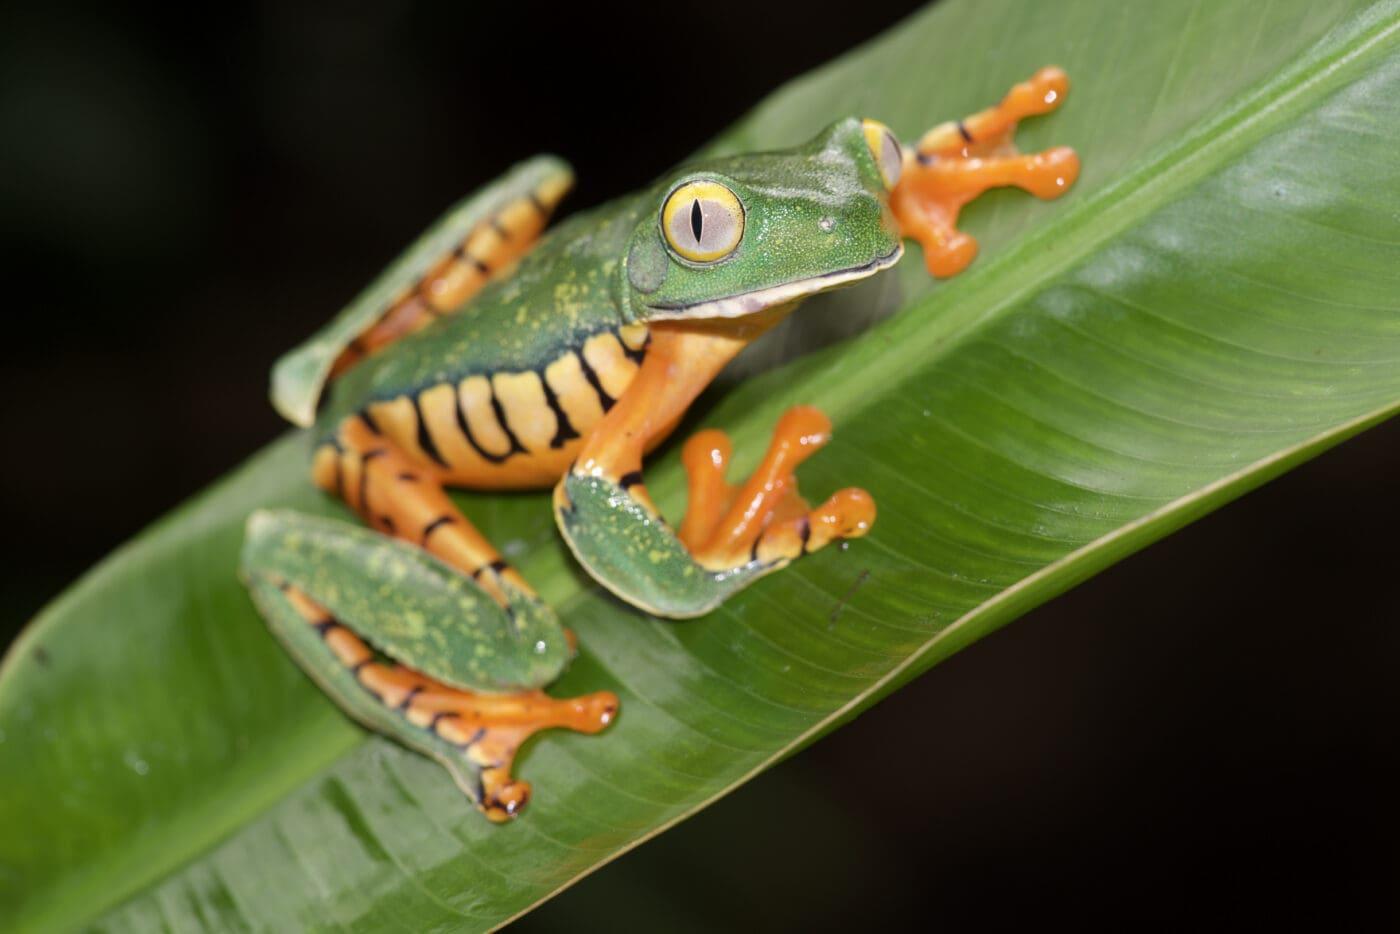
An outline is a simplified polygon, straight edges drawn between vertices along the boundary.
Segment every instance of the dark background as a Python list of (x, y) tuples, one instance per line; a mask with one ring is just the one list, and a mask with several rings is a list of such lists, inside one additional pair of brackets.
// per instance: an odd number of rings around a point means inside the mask
[[(9, 4), (0, 31), (0, 247), (8, 296), (0, 354), (0, 414), (7, 440), (0, 497), (13, 548), (3, 567), (0, 633), (7, 637), (88, 565), (283, 430), (264, 396), (269, 363), (332, 313), (445, 206), (520, 158), (546, 149), (566, 155), (579, 171), (571, 208), (592, 205), (649, 179), (711, 137), (774, 87), (898, 21), (915, 3), (852, 4), (816, 15), (806, 2), (720, 7), (699, 3), (538, 10), (519, 4), (320, 5), (271, 3), (241, 12)], [(521, 926), (537, 929), (762, 927), (803, 931), (925, 921), (958, 927), (1055, 918), (1092, 924), (1285, 921), (1347, 926), (1400, 918), (1396, 854), (1400, 643), (1394, 583), (1400, 515), (1400, 422), (1367, 434), (1122, 564), (949, 661), (850, 726), (552, 902)], [(703, 69), (703, 92), (659, 79), (656, 64)]]

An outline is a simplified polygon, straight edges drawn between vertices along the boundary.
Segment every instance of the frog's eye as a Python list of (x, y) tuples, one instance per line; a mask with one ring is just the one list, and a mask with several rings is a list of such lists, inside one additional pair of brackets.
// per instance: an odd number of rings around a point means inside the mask
[(890, 129), (884, 124), (874, 120), (866, 119), (863, 123), (864, 136), (880, 171), (882, 179), (887, 189), (893, 189), (900, 179), (903, 161), (903, 153), (900, 144)]
[(662, 209), (661, 224), (667, 243), (678, 255), (693, 262), (702, 263), (714, 262), (731, 254), (737, 247), (744, 233), (745, 220), (743, 207), (732, 191), (723, 185), (712, 181), (693, 181), (681, 185), (669, 195)]

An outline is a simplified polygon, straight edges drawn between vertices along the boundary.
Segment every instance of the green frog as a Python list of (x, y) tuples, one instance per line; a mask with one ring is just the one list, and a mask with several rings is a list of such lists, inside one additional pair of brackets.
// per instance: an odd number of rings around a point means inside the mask
[(848, 117), (793, 149), (695, 161), (629, 196), (570, 218), (546, 234), (546, 222), (571, 184), (571, 170), (553, 156), (530, 160), (449, 211), (325, 328), (276, 364), (271, 396), (280, 413), (315, 432), (312, 478), (361, 517), (363, 525), (282, 511), (256, 511), (248, 523), (241, 573), (271, 629), (310, 676), (353, 718), (441, 762), (479, 809), (495, 822), (520, 814), (531, 788), (510, 774), (516, 750), (534, 731), (554, 727), (598, 733), (619, 714), (611, 691), (558, 700), (544, 692), (576, 652), (574, 636), (448, 497), (446, 487), (498, 490), (553, 488), (552, 508), (560, 533), (582, 568), (618, 598), (659, 617), (700, 617), (746, 586), (831, 543), (868, 534), (877, 516), (872, 496), (852, 486), (813, 506), (798, 493), (795, 469), (829, 440), (833, 426), (819, 410), (798, 406), (783, 414), (760, 466), (741, 483), (728, 480), (731, 443), (721, 431), (703, 429), (682, 447), (690, 497), (681, 522), (667, 523), (646, 492), (642, 458), (670, 434), (694, 399), (739, 352), (811, 295), (874, 276), (899, 261), (906, 237), (920, 241), (930, 274), (952, 276), (972, 261), (977, 244), (956, 227), (959, 210), (988, 187), (1014, 185), (1046, 199), (1063, 194), (1078, 176), (1078, 158), (1067, 147), (1021, 155), (1010, 141), (1020, 119), (1059, 107), (1069, 86), (1062, 71), (1046, 67), (982, 113), (935, 127), (910, 146), (879, 121)]

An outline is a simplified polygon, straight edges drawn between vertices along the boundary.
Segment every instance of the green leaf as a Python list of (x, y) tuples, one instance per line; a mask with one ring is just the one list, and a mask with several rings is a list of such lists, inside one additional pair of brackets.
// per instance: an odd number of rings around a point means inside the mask
[[(703, 421), (728, 429), (751, 466), (784, 406), (812, 402), (834, 416), (836, 441), (804, 469), (803, 486), (813, 494), (856, 483), (872, 491), (882, 512), (870, 538), (805, 559), (695, 623), (660, 623), (632, 612), (582, 580), (553, 535), (545, 497), (464, 497), (467, 510), (557, 605), (584, 645), (559, 694), (609, 687), (622, 695), (622, 717), (601, 737), (547, 734), (518, 763), (537, 794), (525, 818), (501, 828), (480, 819), (436, 765), (350, 726), (283, 655), (254, 613), (234, 574), (244, 516), (260, 505), (334, 511), (305, 481), (306, 438), (291, 435), (121, 550), (50, 607), (13, 648), (0, 679), (0, 914), (7, 929), (201, 927), (485, 928), (501, 923), (712, 801), (976, 638), (1157, 538), (1392, 413), (1400, 406), (1400, 3), (1212, 2), (1144, 5), (1095, 0), (1053, 3), (941, 3), (868, 46), (776, 93), (716, 144), (727, 151), (796, 142), (839, 114), (876, 115), (906, 136), (995, 100), (1008, 85), (1046, 62), (1064, 65), (1075, 83), (1066, 107), (1021, 132), (1022, 146), (1075, 145), (1085, 162), (1077, 190), (1058, 203), (999, 192), (966, 213), (983, 253), (968, 273), (944, 285), (926, 281), (916, 252), (885, 280), (812, 302), (763, 352), (772, 361), (813, 343), (827, 346), (727, 390)], [(650, 466), (649, 486), (674, 509), (682, 482), (674, 447)]]

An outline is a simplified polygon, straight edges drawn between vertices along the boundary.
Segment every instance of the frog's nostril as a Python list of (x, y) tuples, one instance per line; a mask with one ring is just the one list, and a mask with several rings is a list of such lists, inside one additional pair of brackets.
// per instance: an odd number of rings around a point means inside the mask
[(835, 220), (831, 217), (827, 216), (821, 218), (818, 223), (819, 228), (824, 232), (828, 233), (832, 231), (836, 224)]

